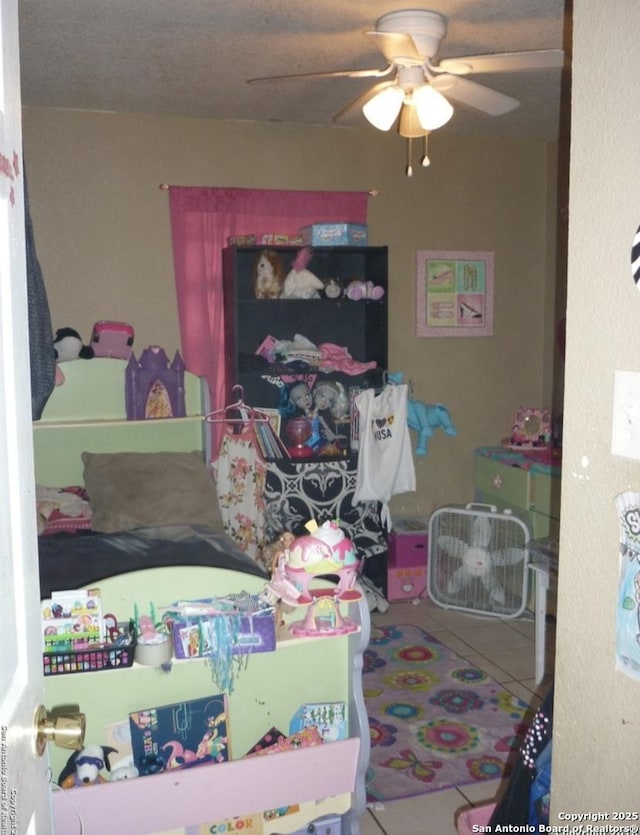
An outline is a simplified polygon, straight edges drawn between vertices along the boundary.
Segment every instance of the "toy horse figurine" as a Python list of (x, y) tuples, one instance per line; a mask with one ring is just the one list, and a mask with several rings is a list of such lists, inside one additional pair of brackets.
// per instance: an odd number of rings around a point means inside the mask
[[(428, 404), (409, 397), (407, 407), (407, 425), (418, 433), (418, 439), (415, 451), (416, 455), (427, 456), (428, 441), (439, 426), (448, 436), (456, 436), (457, 433), (447, 408), (442, 404)], [(404, 375), (401, 371), (387, 376), (388, 382), (397, 385), (402, 383)]]

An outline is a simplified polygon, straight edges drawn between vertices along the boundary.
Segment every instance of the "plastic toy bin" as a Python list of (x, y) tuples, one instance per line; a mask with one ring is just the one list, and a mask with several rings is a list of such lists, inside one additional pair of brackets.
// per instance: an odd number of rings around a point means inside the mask
[(85, 649), (47, 652), (43, 653), (43, 672), (45, 677), (82, 672), (115, 669), (132, 666), (137, 642), (135, 632), (129, 632), (127, 642), (98, 644)]

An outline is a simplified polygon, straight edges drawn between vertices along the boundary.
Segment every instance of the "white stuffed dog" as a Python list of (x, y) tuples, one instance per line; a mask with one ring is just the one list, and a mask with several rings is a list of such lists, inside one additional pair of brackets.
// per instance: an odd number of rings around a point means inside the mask
[(107, 746), (87, 745), (73, 753), (69, 758), (65, 767), (60, 774), (58, 784), (63, 788), (68, 788), (91, 785), (100, 782), (107, 782), (101, 772), (104, 769), (111, 771), (108, 757), (110, 753), (116, 753), (117, 749)]

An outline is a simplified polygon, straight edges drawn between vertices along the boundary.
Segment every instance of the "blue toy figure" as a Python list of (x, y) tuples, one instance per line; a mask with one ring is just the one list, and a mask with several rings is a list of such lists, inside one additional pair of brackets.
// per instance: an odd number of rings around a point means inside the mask
[[(408, 398), (407, 423), (410, 429), (415, 430), (418, 434), (418, 438), (415, 455), (426, 456), (428, 449), (428, 442), (436, 428), (441, 428), (448, 436), (456, 436), (457, 433), (447, 408), (442, 404), (428, 404), (410, 397)], [(404, 374), (400, 372), (387, 374), (387, 379), (390, 384), (400, 385), (403, 381)]]

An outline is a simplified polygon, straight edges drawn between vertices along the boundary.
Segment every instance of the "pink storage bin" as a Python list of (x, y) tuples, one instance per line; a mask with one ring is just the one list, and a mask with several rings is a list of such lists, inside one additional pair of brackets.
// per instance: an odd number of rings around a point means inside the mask
[(401, 568), (388, 568), (387, 575), (387, 598), (389, 602), (395, 602), (418, 599), (426, 597), (427, 593), (427, 575), (425, 567), (413, 566)]
[[(458, 835), (474, 835), (479, 831), (477, 827), (487, 825), (492, 815), (496, 805), (495, 803), (490, 803), (480, 806), (465, 810), (457, 816), (456, 824)], [(472, 829), (475, 825), (476, 829)]]
[(129, 359), (134, 341), (134, 331), (132, 326), (127, 323), (108, 321), (99, 321), (94, 324), (91, 339), (91, 346), (96, 357), (107, 357), (123, 359)]

